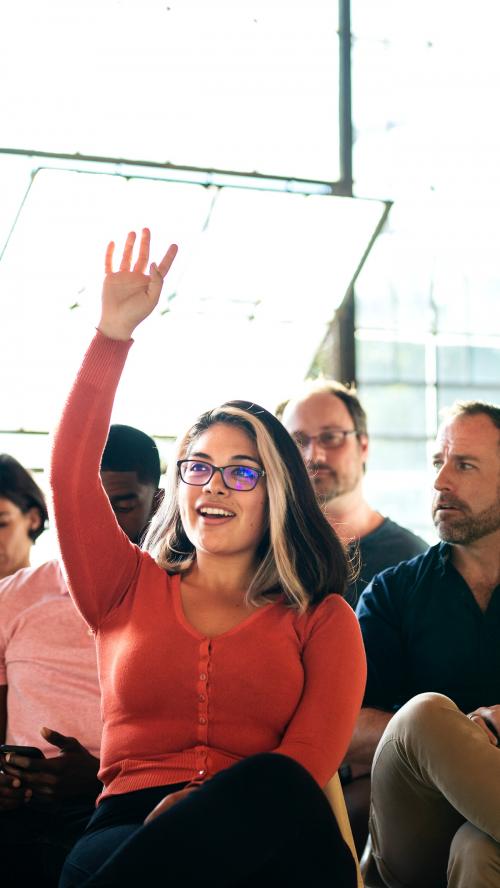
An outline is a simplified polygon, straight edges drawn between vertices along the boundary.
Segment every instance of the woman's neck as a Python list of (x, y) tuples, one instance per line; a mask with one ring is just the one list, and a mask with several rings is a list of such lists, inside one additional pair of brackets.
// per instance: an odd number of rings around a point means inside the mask
[(198, 551), (195, 561), (185, 576), (185, 580), (189, 585), (203, 587), (207, 594), (211, 591), (228, 599), (239, 599), (244, 596), (256, 572), (256, 566), (254, 560), (247, 557), (235, 556), (226, 556), (222, 558)]

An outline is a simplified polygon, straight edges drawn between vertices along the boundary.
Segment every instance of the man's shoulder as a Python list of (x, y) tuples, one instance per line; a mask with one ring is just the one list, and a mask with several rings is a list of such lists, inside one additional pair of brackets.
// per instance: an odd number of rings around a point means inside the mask
[[(386, 516), (378, 528), (371, 534), (364, 538), (366, 542), (376, 545), (387, 544), (398, 547), (398, 550), (403, 550), (407, 552), (406, 556), (399, 560), (406, 560), (424, 552), (429, 548), (429, 545), (420, 537), (407, 528), (400, 525)], [(360, 543), (363, 544), (363, 537)]]
[(389, 600), (394, 600), (403, 596), (417, 597), (422, 594), (426, 594), (435, 578), (443, 572), (446, 559), (446, 551), (443, 543), (439, 543), (426, 549), (426, 551), (383, 570), (376, 574), (361, 596), (360, 603), (372, 597)]
[(359, 540), (360, 569), (359, 580), (357, 584), (359, 592), (367, 587), (372, 579), (386, 569), (426, 552), (428, 548), (428, 544), (407, 529), (402, 527), (388, 518), (384, 518), (381, 524), (370, 533)]

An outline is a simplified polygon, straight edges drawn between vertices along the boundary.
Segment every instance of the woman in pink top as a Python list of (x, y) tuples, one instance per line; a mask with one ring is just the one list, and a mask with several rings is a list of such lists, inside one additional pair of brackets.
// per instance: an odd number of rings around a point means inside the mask
[(149, 231), (143, 230), (137, 261), (132, 265), (135, 234), (128, 235), (119, 271), (112, 271), (113, 244), (108, 247), (100, 324), (70, 395), (55, 439), (52, 472), (55, 512), (62, 552), (74, 601), (96, 635), (102, 696), (103, 734), (100, 775), (105, 789), (86, 833), (68, 857), (60, 886), (210, 885), (245, 886), (265, 884), (355, 886), (355, 867), (322, 789), (343, 760), (361, 703), (367, 669), (356, 617), (342, 598), (349, 572), (343, 548), (321, 512), (298, 449), (280, 422), (263, 408), (249, 402), (231, 401), (202, 415), (179, 441), (177, 459), (172, 463), (164, 502), (153, 520), (142, 550), (130, 543), (117, 524), (99, 481), (99, 462), (106, 437), (114, 396), (135, 327), (153, 311), (177, 248), (172, 246), (159, 265), (149, 265)]
[(48, 515), (44, 495), (29, 473), (14, 457), (3, 453), (0, 457), (0, 580), (12, 575), (18, 570), (30, 566), (31, 547), (44, 530)]

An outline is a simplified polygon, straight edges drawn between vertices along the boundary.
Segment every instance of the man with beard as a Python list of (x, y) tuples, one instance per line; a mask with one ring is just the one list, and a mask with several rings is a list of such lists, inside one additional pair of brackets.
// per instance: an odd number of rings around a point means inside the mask
[(372, 775), (371, 833), (377, 866), (386, 886), (452, 886), (456, 888), (497, 888), (500, 884), (500, 751), (497, 746), (500, 720), (500, 407), (478, 402), (455, 403), (438, 433), (433, 462), (435, 470), (433, 517), (441, 542), (424, 554), (376, 576), (359, 601), (357, 609), (368, 657), (368, 682), (362, 710), (350, 750), (350, 760), (368, 768), (375, 751)]
[(349, 590), (348, 599), (353, 606), (360, 594), (376, 573), (425, 551), (428, 545), (421, 539), (371, 507), (364, 497), (363, 480), (369, 448), (366, 414), (360, 403), (355, 390), (332, 380), (322, 380), (308, 383), (302, 393), (279, 407), (277, 414), (301, 450), (318, 497), (324, 505), (326, 515), (331, 525), (343, 541), (348, 544), (356, 567), (359, 560), (359, 574)]
[[(369, 447), (366, 414), (354, 390), (332, 380), (321, 380), (307, 383), (300, 394), (279, 407), (276, 412), (302, 452), (312, 482), (330, 523), (342, 540), (348, 545), (354, 568), (360, 572), (351, 584), (346, 597), (353, 606), (374, 575), (393, 565), (426, 551), (427, 545), (424, 541), (371, 507), (364, 497), (363, 482)], [(348, 757), (339, 771), (357, 850), (361, 854), (368, 834), (368, 816), (370, 792), (369, 772), (371, 763), (352, 761)]]

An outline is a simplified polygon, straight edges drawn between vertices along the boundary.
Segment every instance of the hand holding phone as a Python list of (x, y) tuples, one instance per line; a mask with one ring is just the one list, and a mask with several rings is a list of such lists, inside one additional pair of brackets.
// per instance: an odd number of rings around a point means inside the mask
[[(21, 756), (21, 763), (25, 760), (28, 765), (32, 759), (43, 759), (43, 754), (38, 748), (18, 745), (2, 744), (0, 748), (0, 812), (14, 810), (21, 807), (30, 800), (33, 794), (32, 788), (26, 785), (23, 779), (23, 773), (20, 769), (16, 771), (6, 758), (15, 755)], [(16, 767), (21, 768), (21, 764), (16, 762)]]
[(28, 758), (42, 759), (44, 756), (41, 750), (37, 747), (17, 745), (7, 744), (0, 744), (0, 754), (5, 756), (10, 753), (11, 754), (17, 755)]
[(42, 728), (41, 732), (43, 739), (59, 749), (59, 754), (47, 759), (37, 747), (7, 746), (0, 746), (1, 764), (5, 775), (18, 780), (26, 791), (30, 791), (34, 800), (57, 801), (68, 798), (88, 798), (94, 800), (103, 787), (97, 779), (99, 760), (90, 754), (75, 738), (66, 736), (47, 728)]

